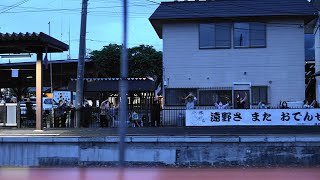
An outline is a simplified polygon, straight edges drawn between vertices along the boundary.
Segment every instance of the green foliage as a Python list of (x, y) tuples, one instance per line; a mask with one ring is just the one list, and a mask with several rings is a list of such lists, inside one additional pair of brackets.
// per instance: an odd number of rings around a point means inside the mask
[[(162, 52), (155, 49), (151, 46), (147, 45), (139, 45), (141, 46), (136, 46), (128, 49), (129, 68), (128, 77), (150, 77), (154, 78), (158, 80), (158, 82), (162, 81)], [(96, 67), (97, 73), (97, 77), (120, 77), (120, 68), (121, 46), (116, 44), (109, 44), (99, 51), (94, 51), (91, 53), (91, 57)]]
[(96, 68), (97, 72), (97, 77), (119, 77), (120, 71), (120, 62), (121, 50), (121, 46), (116, 44), (108, 44), (110, 45), (104, 47), (101, 51), (96, 50), (92, 52), (91, 51), (91, 56)]

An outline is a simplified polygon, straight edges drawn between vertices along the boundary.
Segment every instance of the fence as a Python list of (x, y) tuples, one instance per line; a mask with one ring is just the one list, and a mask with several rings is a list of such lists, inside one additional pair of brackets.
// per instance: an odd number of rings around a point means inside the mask
[(23, 128), (35, 128), (36, 126), (36, 121), (35, 110), (31, 111), (33, 112), (29, 111), (28, 114), (26, 108), (20, 108), (20, 127)]
[[(149, 127), (172, 126), (184, 126), (185, 116), (185, 108), (171, 109), (161, 109), (156, 107), (148, 109), (134, 108), (130, 108), (128, 111), (128, 117), (126, 123), (128, 127)], [(118, 113), (116, 109), (112, 114), (108, 113), (105, 115), (101, 113), (99, 108), (95, 108), (89, 107), (81, 110), (82, 116), (82, 121), (80, 122), (80, 126), (86, 128), (96, 128), (103, 127), (105, 128), (110, 127), (112, 128), (119, 127), (120, 121), (118, 118)], [(62, 113), (55, 109), (54, 112), (54, 126), (52, 127), (59, 128), (70, 127), (70, 124), (74, 123), (75, 119), (75, 113), (74, 109), (69, 112)]]
[[(152, 107), (149, 109), (135, 108), (135, 107), (128, 109), (128, 118), (126, 123), (128, 127), (166, 127), (170, 126), (175, 127), (185, 126), (185, 107), (181, 106), (175, 107), (167, 107), (163, 108), (157, 107)], [(99, 108), (93, 107), (90, 107), (81, 109), (82, 116), (82, 120), (80, 123), (80, 127), (85, 128), (115, 128), (119, 126), (118, 112), (116, 108), (112, 114), (102, 115)], [(44, 111), (43, 118), (43, 127), (52, 128), (69, 128), (75, 121), (75, 111), (73, 110), (62, 111), (58, 109), (54, 109), (53, 115), (51, 111)], [(35, 113), (28, 119), (25, 112), (21, 111), (21, 116), (20, 124), (22, 128), (35, 128)], [(208, 109), (216, 109), (211, 106), (199, 106), (195, 108), (198, 109), (204, 110)], [(1, 118), (4, 113), (1, 113), (1, 106), (0, 109), (0, 124), (1, 122)], [(277, 107), (271, 107), (267, 109), (280, 109)], [(302, 109), (298, 107), (296, 108), (289, 108), (292, 109)], [(256, 107), (251, 109), (257, 109)]]
[[(105, 114), (101, 114), (100, 108), (90, 107), (81, 109), (82, 119), (80, 123), (80, 127), (87, 128), (97, 128), (101, 127), (105, 128), (110, 127), (117, 127), (121, 124), (118, 118), (118, 110), (114, 109), (109, 111)], [(156, 120), (160, 118), (160, 113), (156, 112), (155, 113), (155, 109), (145, 109), (137, 108), (133, 107), (128, 110), (127, 127), (145, 127), (158, 126), (161, 124)], [(55, 128), (70, 127), (75, 121), (75, 110), (63, 111), (60, 109), (54, 109), (54, 122), (53, 124)], [(159, 114), (159, 117), (158, 117), (154, 114)]]
[(6, 106), (4, 105), (0, 105), (0, 124), (3, 124), (3, 126), (6, 122), (7, 115)]

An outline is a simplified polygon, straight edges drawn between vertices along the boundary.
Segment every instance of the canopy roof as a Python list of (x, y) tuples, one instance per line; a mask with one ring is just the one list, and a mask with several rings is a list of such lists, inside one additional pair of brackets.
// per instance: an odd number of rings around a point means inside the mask
[(47, 53), (56, 52), (61, 52), (66, 51), (70, 48), (69, 47), (68, 45), (42, 32), (38, 33), (33, 32), (31, 33), (28, 32), (24, 34), (24, 33), (19, 32), (21, 33), (0, 33), (0, 54), (9, 53), (42, 53), (49, 52)]
[[(122, 78), (85, 78), (84, 81), (84, 92), (117, 92), (119, 87), (119, 82)], [(150, 92), (155, 90), (155, 81), (151, 79), (147, 78), (127, 78), (128, 82), (128, 90), (131, 91)], [(76, 79), (72, 79), (69, 84), (69, 88), (67, 88), (71, 91), (76, 91)]]

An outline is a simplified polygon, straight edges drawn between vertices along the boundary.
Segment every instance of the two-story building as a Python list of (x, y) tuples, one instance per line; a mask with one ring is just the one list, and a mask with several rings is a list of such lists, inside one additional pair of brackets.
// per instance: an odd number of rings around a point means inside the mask
[(305, 97), (305, 63), (304, 36), (306, 32), (313, 32), (309, 23), (317, 17), (317, 10), (306, 0), (215, 0), (199, 1), (184, 1), (162, 2), (149, 19), (157, 34), (163, 41), (163, 63), (164, 71), (163, 75), (164, 89), (164, 102), (166, 106), (177, 105), (184, 105), (185, 101), (183, 99), (189, 92), (193, 92), (198, 98), (197, 105), (210, 106), (219, 101), (235, 103), (235, 96), (239, 94), (242, 98), (247, 94), (247, 108), (260, 102), (266, 103), (273, 107), (278, 106), (280, 101), (303, 101)]

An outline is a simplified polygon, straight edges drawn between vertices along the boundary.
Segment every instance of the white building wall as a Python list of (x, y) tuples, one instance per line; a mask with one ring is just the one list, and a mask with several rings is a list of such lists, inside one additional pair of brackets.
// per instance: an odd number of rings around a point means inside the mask
[[(163, 27), (163, 49), (164, 71), (164, 79), (167, 83), (167, 88), (178, 88), (193, 87), (197, 88), (220, 87), (232, 87), (233, 82), (251, 82), (252, 86), (269, 86), (269, 92), (268, 96), (272, 106), (278, 105), (280, 101), (302, 101), (305, 96), (305, 75), (304, 34), (304, 29), (296, 25), (285, 25), (288, 24), (303, 24), (302, 20), (290, 20), (286, 21), (272, 21), (267, 24), (267, 48), (261, 48), (223, 49), (199, 49), (199, 39), (198, 24), (165, 24)], [(246, 76), (243, 72), (247, 72)]]

